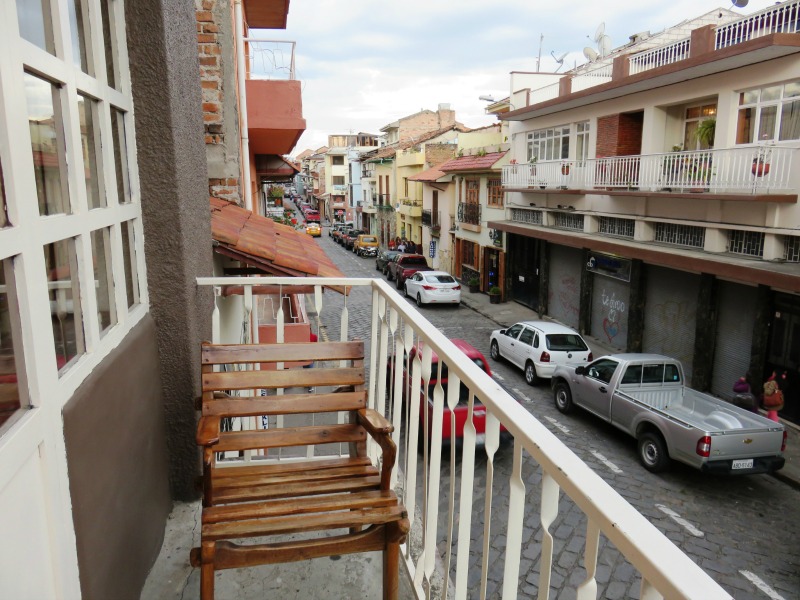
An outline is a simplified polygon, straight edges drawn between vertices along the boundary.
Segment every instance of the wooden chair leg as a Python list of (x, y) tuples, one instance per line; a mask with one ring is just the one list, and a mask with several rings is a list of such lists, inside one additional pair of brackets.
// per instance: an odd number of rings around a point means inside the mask
[(214, 566), (215, 546), (215, 542), (202, 542), (201, 549), (201, 569), (200, 594), (201, 600), (214, 600), (214, 583), (215, 573)]
[(400, 555), (399, 548), (399, 542), (389, 542), (384, 549), (383, 554), (383, 596), (384, 600), (397, 600), (399, 583), (399, 559)]

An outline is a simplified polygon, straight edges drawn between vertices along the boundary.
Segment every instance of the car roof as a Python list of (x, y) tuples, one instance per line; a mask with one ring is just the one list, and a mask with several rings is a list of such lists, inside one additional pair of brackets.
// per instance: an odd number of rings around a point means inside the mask
[(544, 321), (539, 320), (535, 321), (521, 321), (516, 324), (523, 324), (530, 327), (535, 328), (546, 334), (557, 333), (569, 333), (577, 335), (581, 335), (578, 332), (562, 324), (549, 321)]
[[(479, 350), (463, 339), (457, 338), (449, 340), (469, 358), (473, 360), (477, 358), (481, 359), (485, 365), (487, 374), (491, 375), (491, 369), (489, 364), (484, 355)], [(438, 362), (438, 355), (434, 352), (432, 352), (432, 362)], [(416, 353), (419, 345), (414, 345), (412, 352)]]
[(426, 277), (429, 276), (442, 276), (440, 275), (452, 276), (450, 273), (443, 271), (421, 271), (420, 274)]

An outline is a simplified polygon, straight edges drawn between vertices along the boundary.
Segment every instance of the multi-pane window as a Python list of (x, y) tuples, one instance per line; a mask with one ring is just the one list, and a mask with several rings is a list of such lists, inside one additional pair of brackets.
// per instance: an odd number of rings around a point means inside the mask
[(755, 257), (762, 257), (764, 246), (764, 233), (762, 232), (735, 230), (728, 230), (728, 236), (727, 251), (731, 253)]
[(576, 123), (576, 153), (575, 158), (579, 163), (580, 167), (589, 158), (589, 147), (590, 125), (590, 121), (585, 121)]
[(716, 104), (709, 104), (707, 105), (688, 107), (685, 112), (684, 129), (684, 143), (683, 148), (687, 150), (698, 149), (707, 149), (709, 146), (707, 142), (699, 140), (697, 136), (698, 127), (702, 121), (716, 117), (717, 108)]
[[(27, 405), (43, 406), (41, 391), (49, 393), (48, 402), (66, 401), (48, 368), (52, 366), (61, 376), (69, 370), (72, 390), (97, 362), (81, 360), (88, 353), (104, 358), (145, 312), (147, 294), (143, 276), (141, 216), (134, 151), (133, 100), (123, 83), (130, 80), (127, 74), (123, 2), (111, 0), (13, 0), (5, 11), (17, 17), (3, 41), (3, 75), (0, 79), (0, 98), (20, 100), (6, 103), (0, 115), (0, 367), (0, 426), (9, 427), (8, 415)], [(122, 335), (106, 335), (113, 330), (121, 330)], [(19, 160), (9, 161), (12, 151)]]
[(703, 227), (660, 222), (655, 224), (654, 241), (674, 245), (698, 248), (703, 248), (705, 240), (705, 228)]
[(332, 176), (332, 184), (336, 186), (337, 185), (341, 186), (346, 184), (345, 183), (345, 177), (343, 176)]
[(635, 225), (635, 220), (613, 217), (602, 216), (598, 218), (599, 224), (599, 233), (607, 235), (622, 237), (631, 239), (634, 237)]
[(501, 178), (489, 178), (487, 182), (487, 202), (488, 206), (497, 207), (503, 207), (503, 190)]
[(553, 128), (549, 128), (535, 131), (528, 134), (527, 139), (527, 157), (529, 162), (534, 161), (541, 161), (565, 159), (569, 158), (569, 146), (570, 126), (566, 125)]
[(468, 265), (477, 269), (478, 267), (479, 249), (477, 244), (466, 240), (461, 240), (462, 248), (462, 265)]
[(784, 246), (783, 259), (788, 262), (800, 262), (800, 236), (784, 236)]
[(584, 217), (582, 214), (578, 214), (563, 212), (553, 212), (553, 225), (558, 228), (567, 229), (577, 231), (583, 231), (584, 227)]
[(343, 166), (344, 164), (344, 156), (340, 155), (333, 155), (332, 158), (332, 165), (335, 166)]
[(739, 107), (736, 137), (736, 144), (745, 144), (759, 142), (800, 140), (800, 81), (786, 83), (743, 92), (739, 93)]
[(541, 225), (543, 222), (543, 212), (540, 210), (532, 210), (516, 208), (511, 208), (511, 220), (517, 222), (535, 225)]
[(469, 204), (479, 204), (479, 197), (480, 181), (477, 179), (467, 179), (465, 182), (465, 202)]

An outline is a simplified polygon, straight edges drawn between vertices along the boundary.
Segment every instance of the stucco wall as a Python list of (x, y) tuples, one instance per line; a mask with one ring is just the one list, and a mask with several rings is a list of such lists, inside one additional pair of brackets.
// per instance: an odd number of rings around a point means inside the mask
[(202, 339), (210, 339), (211, 289), (197, 289), (195, 277), (212, 274), (212, 254), (207, 171), (194, 3), (190, 0), (141, 0), (126, 3), (127, 31), (135, 107), (137, 152), (140, 171), (148, 286), (158, 345), (160, 371), (150, 375), (161, 379), (169, 456), (169, 478), (173, 498), (188, 499), (198, 496), (193, 481), (199, 470), (199, 456), (195, 441), (195, 420), (194, 398), (199, 394), (199, 344)]
[(171, 508), (168, 485), (166, 441), (155, 324), (148, 315), (81, 385), (64, 409), (64, 429), (82, 594), (84, 600), (113, 598), (117, 600), (137, 599), (148, 572), (160, 549), (164, 534), (164, 525)]

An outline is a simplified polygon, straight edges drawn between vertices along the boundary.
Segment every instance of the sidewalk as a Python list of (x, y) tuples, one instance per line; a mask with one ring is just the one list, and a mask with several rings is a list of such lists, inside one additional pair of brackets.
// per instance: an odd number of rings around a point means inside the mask
[[(523, 305), (513, 301), (497, 304), (491, 304), (488, 295), (483, 293), (472, 293), (462, 288), (462, 304), (490, 319), (502, 327), (507, 327), (524, 320), (536, 320), (540, 319), (537, 312)], [(800, 490), (800, 426), (785, 420), (781, 420), (787, 432), (787, 440), (785, 453), (786, 465), (780, 470), (772, 475), (795, 488)], [(595, 358), (616, 352), (616, 350), (604, 344), (600, 340), (584, 335), (584, 339), (590, 347)]]

